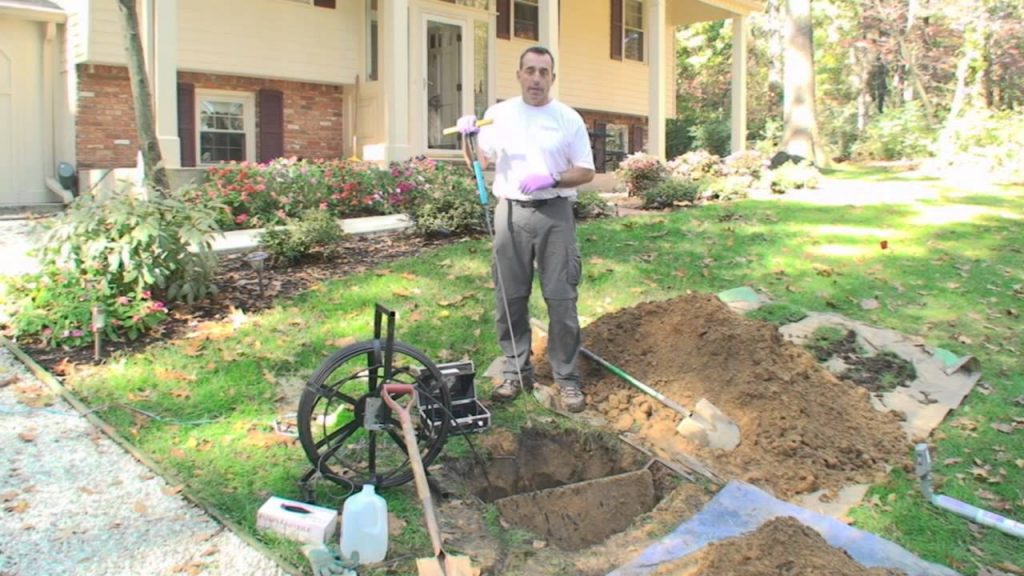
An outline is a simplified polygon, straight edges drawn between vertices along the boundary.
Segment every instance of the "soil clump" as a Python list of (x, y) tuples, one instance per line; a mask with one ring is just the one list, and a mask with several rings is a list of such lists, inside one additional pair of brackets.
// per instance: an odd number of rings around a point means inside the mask
[(682, 560), (661, 567), (651, 574), (683, 576), (819, 576), (901, 576), (904, 572), (877, 568), (867, 568), (855, 561), (843, 550), (830, 546), (820, 534), (791, 517), (778, 517), (766, 522), (756, 530), (746, 535), (714, 543)]
[[(615, 430), (632, 432), (665, 454), (691, 454), (721, 476), (751, 482), (785, 499), (823, 489), (833, 491), (850, 484), (869, 483), (906, 459), (909, 444), (895, 414), (876, 411), (870, 403), (868, 390), (829, 374), (806, 350), (784, 340), (773, 324), (740, 316), (713, 295), (694, 293), (667, 301), (645, 303), (601, 317), (583, 329), (584, 346), (682, 405), (690, 408), (703, 396), (736, 422), (741, 431), (741, 444), (731, 452), (709, 450), (686, 440), (674, 430), (681, 416), (585, 358), (581, 362), (584, 392), (588, 397), (588, 409), (601, 413)], [(537, 361), (538, 375), (550, 378), (547, 361)]]

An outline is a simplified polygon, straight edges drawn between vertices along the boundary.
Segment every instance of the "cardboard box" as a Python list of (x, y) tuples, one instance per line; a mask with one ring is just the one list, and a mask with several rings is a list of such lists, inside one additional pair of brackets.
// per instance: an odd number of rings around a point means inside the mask
[(337, 526), (338, 514), (335, 510), (277, 497), (270, 497), (259, 509), (257, 515), (257, 528), (272, 531), (287, 538), (306, 543), (321, 544), (329, 539), (333, 540)]

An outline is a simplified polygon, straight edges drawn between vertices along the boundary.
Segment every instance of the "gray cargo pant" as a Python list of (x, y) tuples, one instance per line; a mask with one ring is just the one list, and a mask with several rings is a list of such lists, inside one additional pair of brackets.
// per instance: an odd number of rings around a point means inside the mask
[[(532, 288), (535, 262), (549, 316), (548, 337), (548, 355), (555, 381), (560, 386), (579, 385), (580, 379), (577, 361), (581, 344), (580, 328), (577, 311), (577, 287), (581, 279), (582, 265), (576, 238), (576, 228), (571, 200), (556, 198), (529, 205), (499, 198), (495, 213), (495, 260), (492, 264), (496, 298), (496, 327), (500, 346), (506, 359), (503, 378), (518, 381), (517, 367), (527, 384), (532, 381), (532, 367), (530, 363), (531, 335), (528, 303)], [(508, 307), (507, 313), (503, 299), (503, 288)]]

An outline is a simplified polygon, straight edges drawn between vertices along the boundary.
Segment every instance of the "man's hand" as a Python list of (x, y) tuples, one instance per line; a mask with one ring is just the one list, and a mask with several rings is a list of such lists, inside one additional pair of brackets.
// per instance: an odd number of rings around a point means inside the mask
[(476, 125), (478, 120), (477, 116), (470, 114), (471, 115), (466, 115), (459, 118), (456, 123), (456, 127), (460, 134), (467, 136), (475, 134), (479, 131), (479, 127)]
[(357, 564), (358, 559), (356, 558), (349, 562), (344, 561), (339, 554), (332, 546), (324, 545), (308, 545), (303, 547), (303, 551), (309, 560), (314, 576), (356, 576), (356, 571), (353, 569)]
[(555, 183), (554, 178), (549, 174), (535, 174), (525, 177), (520, 184), (520, 189), (523, 194), (529, 195), (535, 192), (553, 187)]

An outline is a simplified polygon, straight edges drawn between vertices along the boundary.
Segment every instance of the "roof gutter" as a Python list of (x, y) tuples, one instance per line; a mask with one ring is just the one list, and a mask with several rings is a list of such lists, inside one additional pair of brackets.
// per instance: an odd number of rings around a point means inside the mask
[(24, 20), (43, 22), (64, 23), (67, 19), (67, 15), (63, 10), (58, 7), (51, 8), (39, 5), (30, 5), (18, 3), (6, 2), (0, 0), (0, 17), (7, 17)]

